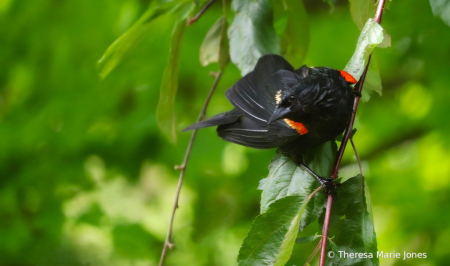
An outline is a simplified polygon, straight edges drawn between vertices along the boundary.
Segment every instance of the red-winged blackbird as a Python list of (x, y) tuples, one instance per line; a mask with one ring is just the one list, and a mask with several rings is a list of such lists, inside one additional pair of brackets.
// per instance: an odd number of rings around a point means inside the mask
[(305, 65), (296, 70), (282, 57), (277, 55), (264, 55), (258, 61), (254, 70), (236, 82), (231, 88), (226, 91), (226, 96), (235, 108), (228, 112), (217, 115), (209, 119), (190, 126), (183, 131), (213, 126), (217, 126), (218, 135), (227, 141), (254, 148), (262, 149), (279, 148), (284, 154), (289, 156), (299, 165), (304, 167), (319, 180), (329, 193), (333, 185), (330, 179), (319, 177), (302, 164), (302, 152), (331, 140), (343, 132), (351, 115), (354, 95), (348, 83), (356, 83), (355, 79), (346, 72), (324, 67), (309, 68)]

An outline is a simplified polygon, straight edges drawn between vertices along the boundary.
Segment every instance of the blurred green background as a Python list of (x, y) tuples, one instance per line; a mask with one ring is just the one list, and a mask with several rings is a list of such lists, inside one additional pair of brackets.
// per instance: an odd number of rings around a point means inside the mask
[[(30, 1), (0, 0), (0, 265), (16, 266), (49, 265), (157, 265), (165, 237), (178, 175), (174, 167), (182, 161), (190, 133), (180, 133), (177, 145), (171, 145), (161, 134), (156, 123), (156, 110), (161, 76), (167, 63), (172, 22), (170, 17), (159, 18), (154, 24), (151, 32), (106, 79), (100, 80), (95, 64), (108, 46), (134, 23), (149, 5), (149, 0), (79, 1), (48, 0)], [(392, 47), (375, 51), (384, 87), (383, 96), (374, 95), (369, 102), (361, 104), (357, 115), (355, 141), (362, 159), (372, 197), (379, 251), (388, 252), (427, 252), (427, 259), (381, 259), (381, 265), (447, 265), (450, 258), (450, 125), (449, 121), (450, 105), (450, 27), (433, 15), (428, 1), (393, 1), (384, 14), (382, 24), (392, 37)], [(176, 249), (170, 251), (166, 265), (235, 265), (239, 248), (259, 211), (260, 192), (257, 188), (259, 180), (268, 174), (267, 168), (274, 151), (252, 150), (224, 142), (217, 137), (214, 129), (200, 130), (192, 153), (175, 222), (174, 238)], [(343, 69), (353, 52), (359, 32), (350, 15), (347, 1), (340, 1), (332, 11), (321, 1), (309, 0), (305, 2), (312, 36), (306, 62), (310, 66), (326, 66)], [(214, 65), (204, 68), (199, 65), (199, 47), (208, 29), (221, 14), (221, 5), (216, 3), (197, 23), (186, 29), (182, 47), (178, 94), (176, 101), (177, 129), (181, 129), (194, 122), (213, 80), (207, 73), (219, 69)], [(223, 93), (240, 77), (236, 67), (229, 63), (207, 113), (213, 115), (231, 108)], [(302, 265), (315, 247), (316, 243), (296, 245), (289, 265)], [(340, 176), (354, 175), (359, 171), (349, 148)], [(316, 223), (301, 235), (310, 235), (320, 230)]]

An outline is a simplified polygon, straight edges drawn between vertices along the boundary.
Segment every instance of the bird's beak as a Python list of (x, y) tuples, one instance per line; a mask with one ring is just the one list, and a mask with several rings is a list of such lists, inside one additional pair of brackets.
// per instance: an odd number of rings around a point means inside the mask
[(290, 111), (290, 108), (278, 107), (277, 107), (274, 112), (270, 118), (268, 122), (268, 124), (272, 123), (272, 122), (285, 117)]

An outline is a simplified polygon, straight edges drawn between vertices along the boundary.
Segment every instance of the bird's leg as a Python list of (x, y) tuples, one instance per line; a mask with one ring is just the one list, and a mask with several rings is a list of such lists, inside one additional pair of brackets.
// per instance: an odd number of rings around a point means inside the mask
[(321, 185), (325, 190), (324, 192), (327, 194), (332, 196), (335, 201), (337, 199), (337, 195), (335, 187), (336, 187), (336, 183), (334, 183), (334, 179), (332, 178), (325, 178), (318, 175), (311, 169), (304, 164), (303, 156), (299, 153), (286, 153), (285, 155), (290, 157), (294, 162), (296, 165), (301, 167), (315, 178)]
[(336, 185), (333, 178), (327, 178), (321, 177), (318, 175), (311, 169), (304, 164), (302, 163), (298, 164), (316, 179), (321, 185), (325, 190), (325, 193), (332, 196), (335, 201), (337, 198), (336, 190), (335, 187)]

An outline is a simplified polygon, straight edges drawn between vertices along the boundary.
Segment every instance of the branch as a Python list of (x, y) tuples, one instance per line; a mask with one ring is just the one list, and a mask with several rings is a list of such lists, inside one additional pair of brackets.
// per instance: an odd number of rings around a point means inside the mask
[(209, 0), (197, 14), (193, 17), (188, 19), (187, 21), (187, 25), (189, 26), (196, 22), (207, 10), (216, 0)]
[(324, 187), (320, 186), (312, 192), (307, 198), (307, 201), (311, 200), (317, 192), (318, 192)]
[[(185, 155), (183, 162), (180, 166), (175, 166), (175, 169), (181, 170), (178, 182), (177, 189), (170, 219), (169, 226), (161, 256), (159, 263), (159, 266), (163, 266), (168, 248), (173, 248), (174, 244), (172, 243), (173, 225), (174, 218), (176, 210), (178, 206), (179, 197), (186, 170), (187, 164), (189, 160), (193, 144), (195, 140), (197, 133), (197, 129), (192, 132), (192, 133)], [(205, 115), (206, 111), (211, 99), (214, 92), (222, 75), (222, 71), (220, 71), (215, 74), (215, 79), (213, 84), (208, 94), (202, 109), (197, 119), (197, 123), (201, 121)]]
[[(356, 85), (356, 91), (360, 93), (355, 96), (352, 115), (348, 126), (345, 132), (345, 135), (339, 149), (338, 156), (333, 169), (331, 176), (333, 179), (337, 178), (338, 170), (341, 163), (345, 148), (351, 135), (356, 115), (356, 113), (360, 98), (360, 94), (363, 86), (370, 62), (371, 56), (369, 56), (367, 64), (361, 77), (359, 81)], [(331, 213), (333, 199), (331, 195), (328, 195), (328, 198), (326, 210), (322, 235), (322, 241), (320, 260), (319, 266), (324, 266), (325, 264), (326, 248), (328, 236), (328, 232)], [(377, 9), (374, 20), (380, 24), (384, 6), (386, 0), (379, 0)]]

